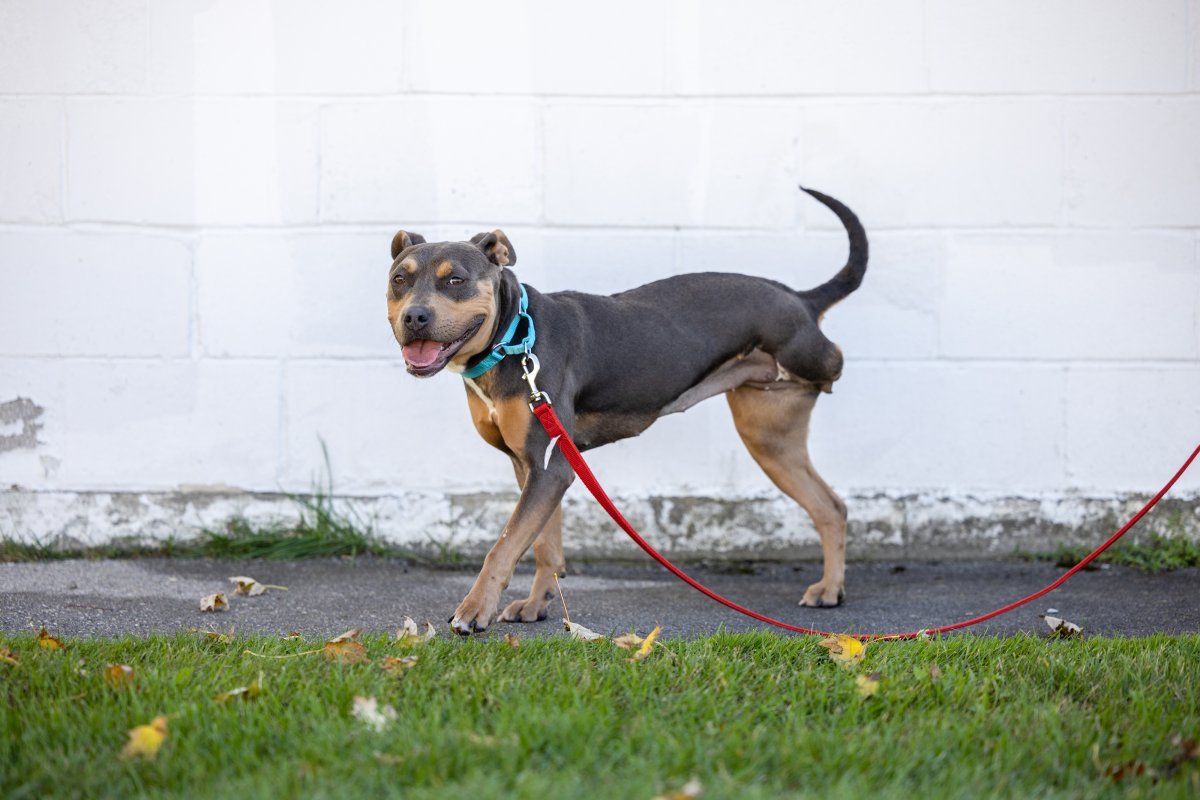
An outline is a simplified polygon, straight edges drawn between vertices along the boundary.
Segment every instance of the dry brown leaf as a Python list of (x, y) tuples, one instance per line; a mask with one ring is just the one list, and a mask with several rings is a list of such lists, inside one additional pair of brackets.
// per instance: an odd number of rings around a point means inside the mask
[(505, 633), (505, 641), (511, 648), (516, 649), (520, 647), (520, 637), (511, 633)]
[(865, 675), (861, 675), (857, 676), (856, 681), (858, 691), (861, 697), (868, 698), (876, 694), (879, 688), (881, 677), (881, 673), (876, 671)]
[(698, 779), (693, 778), (677, 790), (655, 796), (652, 800), (694, 800), (702, 795), (703, 789), (702, 785)]
[(37, 641), (40, 648), (48, 650), (57, 650), (64, 649), (64, 644), (60, 639), (49, 634), (46, 628), (42, 627), (39, 632)]
[(819, 645), (828, 649), (830, 658), (843, 666), (850, 666), (861, 662), (865, 654), (866, 645), (861, 641), (849, 635), (841, 634), (819, 641)]
[(231, 641), (234, 635), (234, 628), (225, 634), (214, 630), (208, 629), (203, 630), (195, 628), (190, 628), (190, 631), (202, 636), (211, 641), (223, 643), (227, 643)]
[(302, 636), (299, 632), (291, 631), (280, 637), (284, 640), (297, 640), (302, 638)]
[(657, 624), (652, 631), (643, 639), (639, 648), (628, 660), (631, 662), (639, 662), (647, 657), (650, 653), (654, 643), (661, 631), (661, 627)]
[(167, 716), (159, 715), (150, 724), (138, 726), (128, 731), (129, 741), (121, 752), (123, 758), (141, 757), (149, 760), (153, 760), (164, 741), (167, 734)]
[(260, 670), (257, 680), (247, 686), (239, 687), (217, 695), (213, 699), (219, 703), (225, 703), (235, 698), (249, 701), (254, 700), (262, 693), (264, 678), (264, 673)]
[(1082, 627), (1076, 624), (1057, 617), (1041, 614), (1040, 616), (1051, 629), (1051, 636), (1066, 638), (1082, 636)]
[(583, 641), (599, 641), (606, 640), (604, 636), (596, 633), (585, 627), (576, 623), (571, 622), (564, 618), (563, 621), (565, 630), (570, 634), (571, 638)]
[(0, 661), (15, 666), (19, 666), (19, 661), (15, 652), (6, 646), (0, 646)]
[(932, 663), (929, 670), (931, 680), (936, 681), (940, 679), (943, 673), (939, 666), (935, 663)]
[(380, 667), (389, 677), (396, 678), (401, 678), (410, 669), (416, 665), (418, 657), (414, 655), (400, 657), (388, 656), (380, 663)]
[(637, 635), (635, 631), (620, 636), (613, 639), (613, 643), (618, 647), (624, 649), (632, 649), (642, 644), (644, 638)]
[(103, 672), (105, 682), (111, 687), (115, 689), (123, 688), (132, 684), (135, 677), (135, 671), (131, 666), (122, 664), (109, 664)]
[(361, 628), (357, 628), (348, 631), (326, 642), (322, 652), (328, 660), (340, 663), (358, 663), (369, 660), (366, 648), (360, 643), (355, 640), (361, 632)]
[(200, 611), (205, 611), (216, 612), (228, 610), (229, 606), (228, 600), (226, 596), (223, 592), (219, 592), (203, 597), (200, 602)]

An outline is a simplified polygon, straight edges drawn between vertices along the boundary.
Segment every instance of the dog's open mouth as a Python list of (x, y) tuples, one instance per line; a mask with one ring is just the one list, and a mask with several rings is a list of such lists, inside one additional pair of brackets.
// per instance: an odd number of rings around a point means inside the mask
[(417, 339), (402, 345), (402, 352), (409, 374), (421, 377), (431, 376), (441, 370), (458, 351), (481, 327), (483, 320), (480, 319), (469, 326), (461, 336), (450, 342), (443, 342), (427, 339)]

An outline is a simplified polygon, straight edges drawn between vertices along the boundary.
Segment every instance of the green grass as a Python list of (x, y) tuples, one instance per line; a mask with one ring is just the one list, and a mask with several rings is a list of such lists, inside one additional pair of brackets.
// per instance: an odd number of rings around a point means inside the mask
[[(1200, 544), (1179, 536), (1165, 536), (1156, 532), (1149, 534), (1145, 541), (1120, 541), (1100, 555), (1093, 563), (1106, 563), (1134, 567), (1144, 571), (1153, 573), (1200, 565)], [(1019, 552), (1018, 556), (1027, 560), (1053, 561), (1058, 567), (1072, 568), (1091, 552), (1092, 548), (1084, 546), (1061, 546), (1055, 550), (1043, 553)]]
[[(414, 650), (420, 662), (400, 680), (388, 678), (375, 664), (328, 664), (319, 653), (280, 661), (245, 655), (245, 649), (272, 654), (297, 653), (321, 644), (254, 636), (223, 643), (191, 635), (68, 641), (66, 651), (42, 651), (27, 633), (6, 638), (21, 665), (0, 667), (0, 795), (9, 800), (27, 797), (176, 796), (199, 797), (586, 797), (649, 798), (698, 776), (708, 798), (1074, 797), (1195, 797), (1200, 789), (1200, 763), (1176, 762), (1172, 737), (1200, 735), (1200, 636), (1070, 640), (963, 637), (869, 645), (862, 667), (841, 669), (813, 639), (754, 634), (668, 642), (639, 665), (607, 643), (584, 644), (559, 638), (523, 641), (516, 650), (500, 639), (438, 640)], [(127, 730), (160, 714), (171, 714), (168, 741), (152, 763), (119, 759)], [(354, 695), (374, 696), (398, 709), (400, 719), (378, 734), (349, 715)], [(132, 689), (112, 690), (100, 677), (106, 663), (128, 663), (138, 671)], [(257, 700), (217, 704), (213, 695), (254, 681), (262, 670), (265, 690)], [(855, 678), (872, 669), (883, 674), (875, 697), (860, 698)], [(402, 649), (381, 637), (365, 638), (373, 662)], [(1149, 771), (1118, 782), (1105, 773), (1133, 760)]]

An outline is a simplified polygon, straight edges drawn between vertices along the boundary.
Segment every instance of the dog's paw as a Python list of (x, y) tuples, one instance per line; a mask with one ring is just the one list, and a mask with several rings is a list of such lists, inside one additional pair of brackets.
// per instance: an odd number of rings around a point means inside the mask
[(799, 602), (800, 606), (819, 608), (831, 608), (840, 605), (845, 599), (844, 589), (840, 586), (827, 588), (823, 583), (817, 583), (809, 587)]
[(469, 594), (459, 606), (450, 621), (450, 625), (455, 632), (461, 635), (483, 632), (496, 616), (496, 603), (491, 603), (476, 601)]
[(545, 620), (548, 614), (547, 608), (550, 595), (546, 593), (536, 594), (525, 599), (512, 602), (499, 615), (498, 620), (502, 622), (533, 622)]

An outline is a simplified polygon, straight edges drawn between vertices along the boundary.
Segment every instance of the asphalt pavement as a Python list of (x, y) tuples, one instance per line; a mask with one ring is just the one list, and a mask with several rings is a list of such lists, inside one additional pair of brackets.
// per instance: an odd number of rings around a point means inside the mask
[[(451, 635), (446, 621), (473, 581), (474, 570), (416, 567), (400, 560), (368, 558), (281, 562), (161, 559), (0, 563), (0, 633), (45, 626), (55, 634), (105, 637), (196, 629), (281, 634), (294, 631), (313, 637), (331, 636), (358, 626), (369, 632), (394, 630), (405, 615), (434, 622), (445, 635)], [(846, 603), (835, 609), (809, 609), (796, 605), (805, 587), (819, 577), (819, 564), (809, 562), (747, 569), (686, 567), (696, 578), (739, 603), (794, 624), (842, 632), (893, 632), (935, 627), (987, 612), (1049, 584), (1064, 572), (1052, 564), (1004, 560), (996, 561), (895, 561), (848, 564)], [(1055, 608), (1054, 614), (1081, 625), (1088, 634), (1140, 636), (1156, 633), (1200, 633), (1200, 569), (1190, 568), (1150, 575), (1131, 568), (1103, 567), (1078, 574), (1061, 588), (1017, 610), (972, 628), (974, 632), (1006, 635), (1047, 630), (1039, 615)], [(661, 623), (664, 637), (692, 637), (723, 631), (746, 631), (768, 627), (714, 603), (654, 565), (592, 564), (576, 564), (561, 583), (572, 620), (600, 632), (644, 631)], [(555, 598), (546, 621), (532, 624), (494, 623), (487, 634), (551, 635), (561, 633), (561, 602)], [(241, 575), (288, 587), (255, 597), (235, 596), (227, 577)], [(200, 612), (200, 598), (217, 591), (226, 591), (232, 607), (221, 613)], [(504, 601), (526, 594), (533, 569), (519, 570)]]

